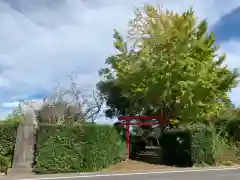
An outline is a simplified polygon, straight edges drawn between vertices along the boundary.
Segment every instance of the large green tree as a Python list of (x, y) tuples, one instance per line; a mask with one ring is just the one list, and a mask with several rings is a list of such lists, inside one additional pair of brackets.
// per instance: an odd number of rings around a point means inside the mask
[(107, 104), (112, 112), (117, 112), (120, 114), (128, 113), (133, 114), (160, 113), (160, 111), (168, 109), (167, 115), (173, 118), (177, 117), (186, 121), (194, 121), (203, 118), (217, 116), (226, 103), (229, 102), (228, 94), (237, 84), (238, 70), (230, 70), (224, 63), (226, 56), (218, 53), (218, 47), (216, 46), (214, 33), (208, 33), (208, 25), (206, 20), (199, 21), (196, 17), (192, 8), (181, 14), (169, 11), (163, 11), (150, 5), (146, 5), (142, 8), (136, 9), (135, 16), (129, 23), (129, 29), (128, 36), (124, 38), (119, 32), (115, 30), (114, 35), (114, 46), (119, 52), (105, 60), (108, 67), (100, 70), (100, 74), (105, 79), (97, 85), (102, 92), (103, 96), (107, 101)]

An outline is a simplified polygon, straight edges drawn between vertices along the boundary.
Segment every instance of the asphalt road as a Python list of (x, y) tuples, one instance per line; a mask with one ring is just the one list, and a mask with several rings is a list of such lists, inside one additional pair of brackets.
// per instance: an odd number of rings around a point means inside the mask
[(49, 175), (45, 175), (35, 176), (27, 178), (14, 178), (12, 179), (19, 180), (73, 180), (240, 180), (240, 168), (236, 169), (183, 169), (170, 171), (152, 172), (146, 172), (132, 173), (120, 174), (122, 173), (117, 174), (97, 173), (81, 174)]
[[(142, 175), (122, 176), (118, 176), (114, 177), (114, 180), (158, 180), (228, 180), (226, 179), (233, 180), (239, 180), (240, 178), (240, 170), (236, 171), (238, 170), (232, 171), (234, 170), (230, 171), (224, 171), (218, 172), (220, 171), (197, 172), (178, 173), (160, 174), (154, 174)], [(102, 178), (97, 178), (100, 180), (113, 180), (113, 177), (100, 177)], [(91, 179), (95, 179), (93, 178), (88, 178)], [(78, 179), (73, 179), (76, 180)]]

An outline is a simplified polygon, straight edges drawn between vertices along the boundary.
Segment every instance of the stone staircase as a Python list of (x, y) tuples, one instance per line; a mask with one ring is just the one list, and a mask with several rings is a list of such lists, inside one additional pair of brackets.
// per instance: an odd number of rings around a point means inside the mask
[(152, 164), (161, 164), (161, 148), (152, 146), (151, 147), (147, 147), (145, 150), (141, 151), (138, 153), (136, 153), (134, 160), (140, 161)]

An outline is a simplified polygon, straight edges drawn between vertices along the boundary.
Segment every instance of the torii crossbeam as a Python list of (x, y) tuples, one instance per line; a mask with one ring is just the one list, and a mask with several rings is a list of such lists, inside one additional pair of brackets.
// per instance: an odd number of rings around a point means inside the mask
[[(130, 156), (130, 130), (129, 126), (132, 125), (146, 126), (153, 125), (166, 125), (168, 124), (168, 120), (165, 117), (161, 116), (119, 116), (119, 120), (121, 125), (125, 125), (126, 127), (126, 131), (127, 145), (126, 150), (128, 154), (128, 159)], [(130, 122), (134, 120), (152, 120), (152, 122)], [(158, 122), (154, 122), (153, 120), (158, 120)]]

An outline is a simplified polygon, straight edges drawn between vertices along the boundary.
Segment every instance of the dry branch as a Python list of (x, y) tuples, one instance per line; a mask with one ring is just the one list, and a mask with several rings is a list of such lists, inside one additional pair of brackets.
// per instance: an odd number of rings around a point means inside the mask
[(71, 83), (68, 88), (60, 89), (59, 86), (54, 88), (54, 90), (51, 96), (44, 98), (44, 104), (39, 113), (40, 120), (48, 121), (48, 123), (67, 124), (80, 124), (90, 120), (93, 124), (100, 113), (102, 106), (103, 102), (97, 91), (90, 87), (85, 88), (81, 87), (72, 77), (70, 77)]

